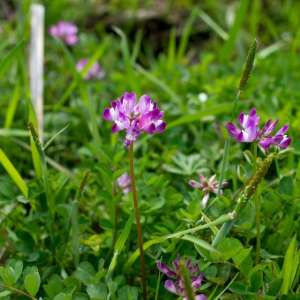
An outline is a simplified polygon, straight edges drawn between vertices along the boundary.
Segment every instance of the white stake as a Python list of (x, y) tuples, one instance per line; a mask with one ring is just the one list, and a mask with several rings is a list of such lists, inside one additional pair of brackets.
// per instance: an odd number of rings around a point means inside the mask
[(44, 47), (44, 12), (45, 10), (43, 5), (33, 4), (31, 7), (31, 34), (30, 57), (30, 83), (31, 97), (34, 109), (36, 114), (38, 125), (38, 129), (41, 141), (43, 137), (43, 81)]

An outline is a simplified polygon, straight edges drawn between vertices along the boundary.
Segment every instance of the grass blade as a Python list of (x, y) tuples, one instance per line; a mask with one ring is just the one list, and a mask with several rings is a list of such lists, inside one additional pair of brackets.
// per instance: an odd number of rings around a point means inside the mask
[(235, 19), (232, 27), (229, 33), (229, 36), (227, 40), (222, 48), (220, 55), (222, 61), (224, 61), (228, 60), (231, 53), (234, 47), (238, 34), (247, 15), (247, 11), (249, 4), (249, 0), (242, 0), (238, 9), (236, 12)]
[(110, 277), (112, 273), (115, 268), (117, 263), (117, 259), (119, 255), (122, 251), (129, 236), (133, 222), (133, 214), (131, 214), (125, 226), (116, 242), (114, 249), (114, 253), (107, 273), (106, 279), (107, 281)]
[[(143, 247), (145, 251), (152, 246), (163, 242), (169, 239), (177, 239), (182, 238), (182, 236), (197, 232), (198, 231), (203, 230), (212, 226), (216, 225), (221, 224), (230, 220), (233, 218), (232, 214), (227, 214), (221, 216), (215, 220), (211, 222), (201, 225), (196, 226), (196, 227), (185, 230), (159, 237), (157, 237), (144, 243)], [(129, 258), (125, 266), (125, 270), (132, 266), (132, 265), (139, 256), (139, 250), (137, 249)]]
[(205, 118), (209, 116), (215, 116), (232, 111), (232, 109), (234, 105), (231, 103), (221, 103), (219, 104), (203, 110), (195, 114), (193, 114), (185, 115), (169, 123), (168, 124), (167, 129), (181, 125), (184, 125), (192, 122), (201, 121), (201, 119)]
[(202, 20), (204, 22), (216, 32), (222, 39), (226, 41), (228, 38), (228, 33), (222, 28), (207, 14), (204, 11), (200, 10), (199, 12), (199, 16)]
[(14, 117), (18, 104), (20, 97), (21, 90), (19, 81), (18, 81), (15, 87), (13, 95), (9, 105), (7, 109), (5, 119), (4, 128), (10, 128), (13, 121)]
[(0, 147), (0, 162), (11, 178), (15, 183), (18, 187), (22, 193), (27, 199), (28, 196), (28, 188), (26, 182), (24, 181), (19, 173), (6, 155)]
[(297, 271), (299, 263), (300, 254), (298, 250), (297, 249), (297, 241), (296, 236), (294, 236), (291, 241), (288, 247), (286, 254), (285, 254), (283, 266), (281, 275), (283, 279), (283, 282), (281, 288), (281, 295), (285, 295), (289, 293), (294, 281)]

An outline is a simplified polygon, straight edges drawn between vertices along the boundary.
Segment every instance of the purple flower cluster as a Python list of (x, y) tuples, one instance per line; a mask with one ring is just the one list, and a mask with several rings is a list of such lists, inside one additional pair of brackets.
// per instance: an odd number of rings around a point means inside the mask
[[(178, 258), (173, 261), (173, 269), (170, 268), (165, 264), (159, 261), (157, 262), (157, 266), (160, 271), (170, 278), (166, 280), (164, 285), (166, 289), (170, 292), (179, 296), (183, 297), (184, 300), (188, 300), (184, 286), (184, 282), (182, 277), (180, 273), (180, 269), (179, 265), (180, 261), (180, 258)], [(197, 290), (201, 287), (204, 276), (200, 271), (198, 265), (192, 263), (191, 259), (185, 260), (185, 265), (190, 274), (193, 289), (196, 295), (195, 298), (197, 300), (207, 300), (207, 297), (203, 294), (197, 294)]]
[(116, 181), (117, 181), (117, 185), (120, 187), (124, 194), (128, 194), (131, 190), (131, 178), (127, 172), (118, 177)]
[(78, 41), (78, 37), (77, 35), (78, 29), (76, 25), (70, 22), (64, 21), (60, 21), (56, 24), (51, 26), (49, 30), (50, 35), (55, 38), (57, 38), (63, 40), (66, 44), (71, 46), (77, 43)]
[(142, 132), (145, 132), (151, 134), (163, 132), (166, 127), (166, 124), (163, 120), (164, 113), (158, 109), (157, 105), (147, 94), (140, 97), (139, 101), (137, 101), (137, 97), (135, 93), (126, 92), (119, 98), (111, 102), (111, 107), (105, 109), (103, 113), (103, 117), (105, 120), (115, 122), (111, 131), (116, 132), (126, 130), (125, 145), (128, 146), (133, 143)]
[[(209, 199), (210, 195), (210, 193), (218, 194), (219, 187), (219, 183), (216, 179), (216, 175), (211, 176), (208, 180), (204, 175), (199, 175), (199, 182), (194, 180), (190, 180), (189, 183), (190, 186), (196, 189), (198, 189), (204, 192), (204, 196), (202, 199), (202, 206), (205, 208)], [(220, 192), (221, 194), (223, 193), (222, 188), (226, 187), (227, 183), (226, 181), (223, 181), (220, 188)]]
[[(105, 75), (105, 73), (100, 64), (96, 62), (96, 63), (93, 64), (86, 75), (84, 79), (86, 80), (95, 79), (102, 79)], [(88, 63), (88, 61), (86, 58), (82, 58), (84, 59), (79, 60), (76, 65), (76, 68), (78, 72), (81, 72)]]
[(285, 134), (288, 130), (289, 126), (285, 125), (279, 129), (275, 135), (272, 135), (274, 130), (278, 123), (278, 120), (268, 120), (262, 129), (259, 128), (260, 117), (257, 114), (255, 108), (252, 108), (249, 114), (240, 113), (238, 120), (240, 126), (237, 126), (232, 123), (231, 122), (227, 124), (227, 129), (230, 135), (237, 141), (242, 143), (246, 143), (257, 142), (266, 152), (273, 145), (281, 149), (285, 149), (291, 144), (291, 139)]

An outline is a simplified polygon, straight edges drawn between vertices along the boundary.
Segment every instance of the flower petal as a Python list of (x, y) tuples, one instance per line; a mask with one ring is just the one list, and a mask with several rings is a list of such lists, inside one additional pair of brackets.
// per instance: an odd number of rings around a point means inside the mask
[(200, 288), (204, 277), (202, 273), (201, 275), (197, 276), (196, 278), (192, 279), (192, 284), (193, 288), (197, 289)]
[(239, 134), (240, 136), (241, 131), (240, 129), (236, 127), (233, 123), (229, 122), (230, 123), (227, 123), (226, 127), (228, 131), (228, 132), (233, 138), (238, 139)]
[(286, 136), (284, 136), (282, 140), (279, 144), (278, 146), (282, 149), (286, 149), (290, 144), (291, 142), (291, 138), (290, 138)]
[(131, 92), (125, 92), (121, 98), (121, 100), (123, 111), (127, 116), (129, 116), (133, 113), (135, 105), (136, 105), (136, 94)]
[(280, 128), (278, 132), (277, 131), (276, 135), (283, 135), (288, 131), (289, 127), (288, 123), (287, 125), (286, 123), (284, 126)]
[(103, 118), (108, 121), (111, 121), (112, 119), (111, 115), (110, 110), (111, 109), (107, 108), (103, 111)]
[(170, 292), (175, 294), (178, 295), (178, 293), (175, 283), (171, 280), (166, 280), (164, 285), (166, 289)]
[(206, 207), (210, 196), (209, 192), (205, 193), (204, 197), (202, 199), (201, 203), (203, 208), (205, 208)]
[(196, 189), (201, 189), (202, 188), (202, 184), (194, 180), (190, 180), (189, 183), (190, 186)]
[(273, 143), (273, 138), (271, 137), (267, 137), (265, 138), (264, 138), (259, 141), (259, 145), (265, 150), (267, 151)]
[(207, 300), (208, 299), (206, 295), (202, 294), (197, 295), (195, 296), (195, 300)]
[(175, 272), (172, 270), (165, 264), (159, 261), (157, 261), (157, 267), (160, 271), (161, 272), (170, 277), (176, 277), (176, 272)]
[(262, 129), (260, 134), (263, 136), (269, 136), (273, 131), (277, 125), (278, 124), (278, 120), (273, 121), (273, 119), (272, 121), (271, 119), (267, 121), (264, 126), (263, 129)]

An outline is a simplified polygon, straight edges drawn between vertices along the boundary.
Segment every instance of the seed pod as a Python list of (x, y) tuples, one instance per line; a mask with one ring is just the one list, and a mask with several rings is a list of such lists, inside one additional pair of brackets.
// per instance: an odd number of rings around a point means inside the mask
[(187, 269), (183, 260), (180, 260), (179, 265), (180, 273), (182, 277), (184, 285), (185, 292), (186, 294), (186, 298), (189, 300), (195, 300), (195, 297), (193, 289), (191, 280), (190, 275)]
[(252, 44), (248, 52), (247, 58), (244, 67), (241, 79), (239, 85), (238, 90), (241, 91), (245, 89), (247, 83), (253, 68), (254, 61), (256, 53), (257, 47), (257, 40), (255, 39)]

